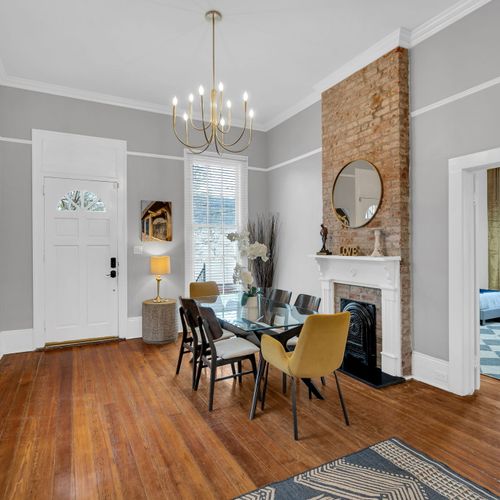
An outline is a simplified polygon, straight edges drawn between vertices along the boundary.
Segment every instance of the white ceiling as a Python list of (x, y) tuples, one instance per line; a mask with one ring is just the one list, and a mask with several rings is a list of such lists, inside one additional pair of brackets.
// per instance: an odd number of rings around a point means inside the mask
[(228, 96), (235, 101), (248, 89), (259, 127), (266, 128), (310, 95), (316, 85), (366, 49), (401, 27), (413, 30), (457, 3), (457, 0), (215, 0), (1, 0), (0, 5), (0, 58), (5, 70), (4, 80), (19, 84), (34, 81), (67, 88), (80, 90), (82, 95), (105, 94), (144, 108), (162, 105), (168, 111), (174, 94), (185, 102), (187, 95), (201, 84), (208, 88), (210, 81), (210, 26), (204, 18), (205, 11), (216, 7), (225, 17), (217, 26), (217, 56), (218, 76), (225, 84)]

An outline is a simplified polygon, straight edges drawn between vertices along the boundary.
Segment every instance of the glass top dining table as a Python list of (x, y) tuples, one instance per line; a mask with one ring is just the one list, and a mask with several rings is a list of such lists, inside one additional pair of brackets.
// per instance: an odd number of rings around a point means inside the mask
[(195, 299), (199, 306), (212, 308), (223, 327), (239, 333), (269, 333), (273, 334), (280, 333), (302, 326), (308, 316), (316, 312), (304, 309), (300, 309), (292, 305), (273, 301), (261, 294), (254, 297), (246, 297), (242, 291), (215, 296), (199, 297)]

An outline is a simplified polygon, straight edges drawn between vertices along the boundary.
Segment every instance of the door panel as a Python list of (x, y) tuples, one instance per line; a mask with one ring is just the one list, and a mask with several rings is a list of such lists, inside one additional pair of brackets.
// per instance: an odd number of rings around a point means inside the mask
[(118, 335), (118, 278), (110, 278), (110, 259), (117, 256), (117, 192), (116, 183), (55, 178), (46, 178), (44, 186), (45, 250), (45, 260), (44, 267), (46, 288), (45, 293), (46, 312), (45, 331), (46, 342), (55, 342)]

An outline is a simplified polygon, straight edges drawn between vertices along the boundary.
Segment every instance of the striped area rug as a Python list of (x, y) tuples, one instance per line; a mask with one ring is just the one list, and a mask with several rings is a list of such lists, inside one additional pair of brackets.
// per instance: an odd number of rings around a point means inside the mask
[(461, 500), (498, 499), (499, 497), (461, 476), (443, 464), (432, 459), (397, 439), (393, 438), (334, 461), (325, 464), (280, 482), (274, 483), (239, 497), (240, 500), (293, 500), (297, 499), (322, 500), (366, 500), (370, 499), (421, 500), (450, 499)]

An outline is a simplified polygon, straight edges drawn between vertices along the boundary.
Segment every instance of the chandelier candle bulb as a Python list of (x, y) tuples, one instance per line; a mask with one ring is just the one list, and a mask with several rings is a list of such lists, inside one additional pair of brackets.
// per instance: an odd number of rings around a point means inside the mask
[[(182, 115), (185, 122), (185, 140), (181, 139), (176, 128), (176, 107), (178, 103), (177, 98), (173, 98), (173, 118), (172, 122), (174, 134), (179, 142), (193, 153), (202, 153), (212, 146), (219, 155), (225, 152), (237, 154), (247, 149), (252, 141), (252, 121), (254, 114), (253, 110), (248, 114), (247, 102), (249, 97), (247, 92), (243, 92), (243, 111), (244, 123), (241, 131), (236, 139), (232, 141), (227, 141), (227, 135), (231, 128), (231, 112), (232, 104), (230, 100), (225, 101), (227, 113), (223, 117), (224, 105), (224, 84), (220, 81), (216, 85), (215, 48), (215, 23), (223, 18), (219, 11), (211, 10), (205, 14), (206, 19), (211, 22), (212, 30), (212, 78), (208, 97), (210, 101), (209, 106), (205, 110), (204, 101), (205, 88), (200, 84), (198, 91), (200, 99), (201, 113), (200, 126), (193, 124), (193, 106), (194, 98), (193, 94), (189, 94), (188, 101), (188, 110)], [(197, 136), (201, 136), (201, 142), (191, 144), (188, 138), (191, 127)]]

